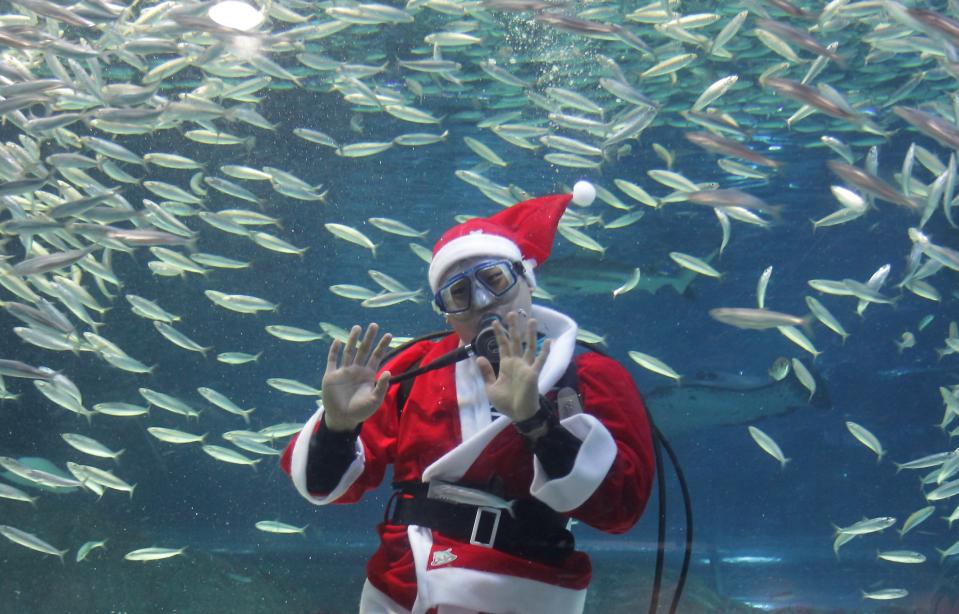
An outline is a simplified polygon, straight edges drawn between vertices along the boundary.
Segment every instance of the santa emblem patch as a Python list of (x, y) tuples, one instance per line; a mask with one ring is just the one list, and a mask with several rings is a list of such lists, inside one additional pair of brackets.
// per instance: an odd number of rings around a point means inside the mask
[(432, 554), (432, 559), (430, 565), (432, 567), (442, 566), (450, 563), (456, 560), (457, 556), (452, 553), (452, 547), (445, 550), (435, 551)]

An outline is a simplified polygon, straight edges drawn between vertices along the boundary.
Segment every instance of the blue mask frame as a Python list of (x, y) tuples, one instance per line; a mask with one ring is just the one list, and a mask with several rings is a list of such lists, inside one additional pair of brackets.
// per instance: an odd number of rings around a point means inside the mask
[[(514, 287), (523, 271), (523, 264), (502, 259), (481, 262), (467, 270), (452, 277), (443, 284), (434, 295), (434, 301), (438, 309), (445, 314), (455, 314), (467, 312), (472, 308), (475, 288), (473, 284), (478, 284), (497, 298), (504, 296)], [(508, 285), (498, 289), (492, 287), (476, 274), (493, 268), (497, 268), (508, 276)], [(466, 305), (458, 308), (453, 305), (458, 302), (452, 298), (453, 287), (464, 280), (468, 282), (467, 290)]]

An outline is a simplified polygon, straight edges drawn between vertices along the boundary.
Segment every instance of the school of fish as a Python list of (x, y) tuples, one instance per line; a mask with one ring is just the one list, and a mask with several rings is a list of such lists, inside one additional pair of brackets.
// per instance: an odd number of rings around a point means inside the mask
[[(279, 344), (308, 344), (345, 338), (348, 321), (285, 322), (282, 296), (256, 296), (231, 285), (231, 274), (270, 258), (295, 260), (313, 246), (287, 232), (298, 207), (322, 207), (345, 196), (327, 188), (323, 170), (304, 178), (275, 166), (247, 164), (258, 142), (286, 139), (331, 153), (361, 168), (393, 148), (415, 148), (428, 159), (431, 145), (454, 143), (468, 163), (453, 174), (477, 195), (505, 207), (532, 196), (509, 171), (515, 161), (533, 159), (563, 188), (582, 176), (596, 183), (598, 201), (586, 208), (571, 207), (560, 224), (561, 240), (594, 255), (608, 255), (602, 237), (623, 236), (642, 228), (644, 215), (687, 216), (711, 210), (722, 237), (712, 253), (687, 253), (681, 244), (662, 253), (662, 267), (702, 276), (696, 283), (721, 283), (726, 274), (718, 259), (733, 239), (733, 226), (766, 228), (784, 222), (789, 212), (748, 192), (774, 181), (787, 163), (782, 147), (823, 158), (836, 210), (793, 231), (819, 237), (842, 224), (882, 223), (893, 212), (911, 219), (900, 231), (912, 247), (908, 253), (881, 253), (889, 262), (868, 279), (808, 279), (807, 313), (785, 313), (766, 303), (766, 290), (781, 262), (762, 262), (756, 294), (701, 313), (715, 323), (788, 339), (803, 354), (776, 362), (775, 379), (793, 375), (815, 396), (817, 380), (808, 368), (822, 352), (842, 352), (852, 311), (891, 309), (899, 302), (955, 303), (959, 255), (954, 237), (959, 137), (959, 5), (950, 1), (942, 12), (895, 0), (685, 2), (662, 0), (626, 9), (619, 2), (555, 3), (542, 0), (415, 0), (394, 4), (281, 0), (243, 2), (12, 0), (0, 23), (0, 323), (23, 343), (0, 349), (0, 402), (14, 403), (31, 386), (48, 402), (36, 411), (72, 411), (79, 419), (61, 438), (77, 455), (58, 474), (18, 461), (18, 450), (2, 450), (1, 467), (32, 487), (0, 483), (3, 504), (116, 490), (131, 498), (150, 484), (131, 484), (122, 474), (123, 441), (99, 441), (94, 426), (113, 420), (143, 420), (148, 435), (186, 455), (194, 447), (218, 462), (252, 467), (273, 463), (285, 439), (300, 429), (300, 422), (267, 424), (230, 394), (229, 381), (265, 349), (220, 347), (213, 330), (194, 340), (183, 325), (203, 321), (204, 313), (178, 313), (179, 301), (130, 292), (117, 260), (130, 255), (138, 273), (176, 280), (200, 276), (207, 308), (248, 316)], [(396, 278), (397, 271), (429, 262), (432, 230), (396, 211), (352, 220), (343, 208), (323, 228), (369, 263), (369, 277), (329, 286), (328, 293), (374, 310), (430, 301), (422, 288), (410, 288)], [(923, 470), (923, 491), (899, 535), (939, 515), (951, 526), (958, 516), (959, 450), (939, 446), (924, 457), (896, 463), (897, 470)], [(320, 111), (310, 126), (288, 125), (268, 115), (264, 100), (293, 96), (338, 96), (357, 138), (345, 143)], [(194, 390), (153, 388), (152, 375), (178, 366), (154, 362), (149, 349), (162, 342), (203, 357), (210, 384)], [(138, 397), (88, 400), (58, 357), (75, 356), (74, 365), (103, 364), (137, 380)], [(82, 544), (49, 544), (42, 526), (0, 526), (9, 543), (56, 557), (112, 556), (105, 535)], [(941, 361), (957, 360), (959, 335), (953, 322), (945, 339), (930, 340), (927, 319), (883, 342), (904, 352), (934, 342)], [(896, 525), (896, 517), (877, 516), (835, 528), (833, 548)], [(959, 384), (942, 381), (942, 431), (959, 436)], [(189, 555), (188, 544), (141, 545), (122, 558), (143, 563)], [(847, 433), (882, 462), (895, 453), (853, 415)], [(627, 353), (636, 365), (682, 384), (683, 371), (638, 348)], [(884, 179), (879, 156), (892, 138), (910, 142), (899, 173)], [(749, 424), (747, 433), (786, 472), (797, 472), (771, 434)], [(321, 389), (296, 379), (273, 376), (262, 385), (295, 397), (321, 397)], [(622, 302), (647, 283), (647, 270), (632, 269), (606, 299)], [(204, 427), (204, 411), (225, 412), (243, 428), (215, 434)], [(878, 553), (879, 564), (922, 564), (925, 554), (906, 549)], [(395, 58), (378, 45), (388, 31), (417, 42)], [(468, 110), (450, 113), (444, 93), (483, 92)], [(411, 252), (387, 259), (377, 249), (388, 235), (408, 241)], [(716, 167), (682, 169), (676, 153), (691, 147)], [(275, 534), (302, 534), (306, 529), (274, 520), (257, 521), (255, 529)], [(365, 135), (363, 117), (388, 117), (395, 133)], [(651, 168), (632, 173), (614, 162), (641, 150)], [(907, 588), (863, 589), (867, 600), (904, 599)], [(643, 133), (662, 126), (675, 129), (676, 142), (650, 143)], [(154, 151), (156, 136), (178, 133), (183, 149)], [(939, 561), (959, 554), (942, 522)], [(243, 243), (261, 248), (257, 260), (239, 259), (228, 247)], [(130, 310), (144, 325), (115, 324), (111, 311)], [(814, 324), (840, 336), (840, 344), (810, 338)], [(851, 88), (853, 70), (886, 87)], [(792, 140), (773, 148), (762, 135), (788, 130)], [(177, 429), (154, 420), (151, 408), (176, 415)], [(436, 210), (444, 228), (468, 213)], [(691, 216), (692, 232), (713, 231)], [(125, 349), (119, 339), (150, 338)], [(536, 289), (539, 300), (550, 300), (549, 286)], [(583, 330), (582, 337), (602, 343), (604, 336)]]

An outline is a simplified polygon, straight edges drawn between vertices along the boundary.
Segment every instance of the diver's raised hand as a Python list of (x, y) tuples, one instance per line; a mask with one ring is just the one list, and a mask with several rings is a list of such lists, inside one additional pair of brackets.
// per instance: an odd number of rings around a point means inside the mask
[(392, 339), (389, 333), (385, 334), (373, 348), (374, 341), (378, 332), (378, 325), (373, 323), (368, 326), (361, 342), (356, 346), (363, 328), (356, 324), (351, 330), (340, 358), (340, 351), (344, 344), (338, 340), (331, 343), (326, 370), (322, 382), (324, 417), (327, 427), (336, 431), (351, 430), (374, 413), (384, 401), (389, 386), (390, 372), (385, 372), (376, 380), (376, 373)]
[(539, 407), (538, 376), (549, 354), (550, 348), (550, 340), (546, 340), (540, 353), (536, 356), (536, 319), (528, 319), (525, 335), (520, 331), (516, 311), (506, 315), (509, 328), (509, 338), (500, 321), (495, 321), (492, 326), (497, 340), (500, 358), (498, 375), (495, 374), (491, 364), (485, 357), (478, 358), (477, 363), (483, 377), (488, 397), (492, 406), (515, 422), (526, 420), (534, 415)]

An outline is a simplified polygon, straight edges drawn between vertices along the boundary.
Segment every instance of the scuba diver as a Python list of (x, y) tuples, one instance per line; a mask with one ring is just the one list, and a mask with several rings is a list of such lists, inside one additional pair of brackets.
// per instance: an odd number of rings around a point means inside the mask
[(611, 534), (625, 533), (639, 520), (649, 498), (656, 465), (646, 408), (627, 369), (603, 354), (576, 348), (577, 323), (564, 314), (532, 303), (536, 267), (548, 259), (559, 221), (570, 202), (585, 206), (595, 198), (595, 187), (581, 180), (571, 193), (526, 200), (487, 218), (472, 219), (449, 229), (435, 245), (428, 277), (436, 307), (453, 331), (437, 341), (421, 340), (406, 346), (384, 365), (391, 335), (379, 337), (377, 324), (353, 327), (346, 342), (333, 341), (323, 379), (323, 404), (287, 446), (280, 463), (301, 495), (315, 505), (354, 503), (381, 483), (388, 464), (393, 464), (394, 492), (378, 530), (381, 544), (369, 562), (358, 610), (363, 614), (401, 613), (432, 614), (490, 613), (561, 614), (582, 612), (591, 575), (589, 555), (576, 549), (570, 528), (574, 519)]

